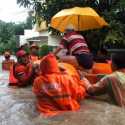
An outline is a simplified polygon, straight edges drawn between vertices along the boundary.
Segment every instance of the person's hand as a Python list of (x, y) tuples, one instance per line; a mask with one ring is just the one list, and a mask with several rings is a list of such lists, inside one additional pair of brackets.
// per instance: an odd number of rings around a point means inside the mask
[(86, 89), (87, 91), (91, 86), (92, 88), (92, 86), (87, 78), (83, 77), (81, 81), (83, 81), (83, 85)]

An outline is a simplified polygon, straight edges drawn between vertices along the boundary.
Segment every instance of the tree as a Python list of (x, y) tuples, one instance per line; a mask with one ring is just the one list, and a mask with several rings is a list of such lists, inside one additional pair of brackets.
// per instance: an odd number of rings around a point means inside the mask
[(12, 49), (16, 47), (16, 44), (15, 31), (13, 26), (15, 25), (12, 23), (6, 23), (2, 21), (0, 21), (0, 48), (1, 48), (0, 52), (2, 52), (6, 50), (7, 49), (14, 50)]
[[(125, 31), (125, 27), (124, 23), (125, 23), (124, 19), (125, 15), (125, 0), (40, 0), (17, 0), (17, 3), (21, 6), (27, 7), (33, 9), (35, 12), (35, 21), (37, 21), (41, 18), (45, 19), (47, 22), (49, 24), (52, 17), (54, 15), (59, 11), (65, 8), (70, 8), (76, 6), (84, 7), (85, 6), (89, 6), (94, 8), (100, 15), (105, 17), (109, 24), (109, 26), (107, 29), (97, 30), (85, 32), (82, 34), (86, 35), (86, 36), (92, 48), (97, 50), (99, 46), (110, 44), (111, 47), (114, 47), (114, 43), (116, 46), (125, 47), (124, 42)], [(98, 36), (99, 37), (94, 37), (94, 35)], [(91, 41), (95, 41), (96, 42), (91, 42)], [(97, 43), (96, 45), (95, 47), (95, 43)]]
[(18, 42), (17, 36), (19, 35), (23, 35), (24, 33), (24, 29), (32, 29), (32, 24), (31, 17), (28, 17), (26, 22), (18, 23), (20, 24), (11, 23), (7, 23), (0, 20), (0, 49), (1, 47), (0, 52), (0, 54), (6, 50), (10, 50), (15, 52), (17, 47), (19, 43)]

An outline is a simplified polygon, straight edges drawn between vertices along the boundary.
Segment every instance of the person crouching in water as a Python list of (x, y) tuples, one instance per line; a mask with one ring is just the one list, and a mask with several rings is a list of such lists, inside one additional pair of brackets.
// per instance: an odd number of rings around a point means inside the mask
[(12, 59), (10, 59), (11, 55), (9, 51), (5, 51), (4, 56), (5, 59), (2, 63), (2, 70), (8, 70), (9, 71), (11, 66), (16, 62)]
[(83, 70), (89, 72), (92, 67), (93, 63), (93, 58), (92, 54), (91, 54), (87, 44), (83, 36), (77, 33), (72, 25), (68, 25), (66, 29), (65, 34), (60, 43), (59, 47), (55, 50), (54, 54), (57, 55), (59, 51), (63, 49), (67, 49), (69, 55), (64, 56), (60, 56), (59, 58), (61, 61), (69, 63), (75, 66), (76, 67), (82, 67)]
[(78, 100), (79, 101), (83, 98), (84, 98), (86, 93), (84, 87), (84, 82), (79, 80), (78, 82), (77, 78), (73, 77), (70, 75), (63, 73), (59, 70), (58, 64), (56, 58), (53, 54), (48, 54), (47, 56), (43, 57), (43, 58), (40, 65), (42, 74), (34, 80), (33, 88), (33, 92), (34, 92), (37, 98), (37, 106), (38, 110), (46, 116), (52, 116), (65, 111), (74, 111), (79, 109), (80, 107)]
[[(13, 69), (12, 71), (14, 72), (10, 72), (13, 74), (10, 74), (10, 78), (12, 75), (17, 79), (17, 81), (14, 85), (17, 86), (21, 87), (29, 85), (33, 83), (34, 77), (33, 68), (31, 63), (30, 63), (28, 54), (23, 50), (19, 50), (16, 54), (17, 59), (17, 63), (13, 65)], [(10, 83), (10, 85), (13, 85), (13, 84), (14, 83)]]
[(98, 82), (97, 83), (92, 85), (88, 82), (85, 83), (85, 85), (89, 94), (94, 96), (95, 95), (99, 95), (107, 93), (110, 96), (113, 103), (120, 106), (125, 108), (125, 52), (119, 52), (121, 53), (116, 53), (112, 54), (112, 67), (113, 73), (109, 75), (108, 75), (103, 78)]

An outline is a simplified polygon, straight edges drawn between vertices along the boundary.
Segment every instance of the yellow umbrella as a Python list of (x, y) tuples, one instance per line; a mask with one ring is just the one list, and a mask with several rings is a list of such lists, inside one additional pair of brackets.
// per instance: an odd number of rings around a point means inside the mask
[(100, 28), (104, 27), (102, 26), (107, 26), (108, 24), (104, 19), (97, 14), (95, 10), (89, 7), (82, 7), (84, 8), (78, 7), (73, 7), (75, 8), (61, 10), (61, 11), (56, 14), (56, 15), (52, 17), (51, 22), (51, 27), (52, 27), (62, 32), (64, 32), (67, 26), (71, 24), (73, 25), (76, 31), (81, 31), (93, 29)]

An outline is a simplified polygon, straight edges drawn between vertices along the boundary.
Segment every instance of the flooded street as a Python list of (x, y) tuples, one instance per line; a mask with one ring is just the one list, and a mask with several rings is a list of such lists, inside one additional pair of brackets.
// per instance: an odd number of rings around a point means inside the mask
[(125, 123), (125, 110), (121, 108), (108, 104), (107, 102), (94, 100), (87, 99), (81, 103), (81, 108), (79, 111), (75, 112), (68, 112), (52, 118), (46, 118), (39, 114), (36, 109), (35, 104), (35, 98), (31, 90), (32, 90), (31, 87), (25, 88), (8, 87), (8, 79), (9, 73), (4, 71), (3, 73), (1, 70), (0, 75), (0, 125), (124, 125)]

